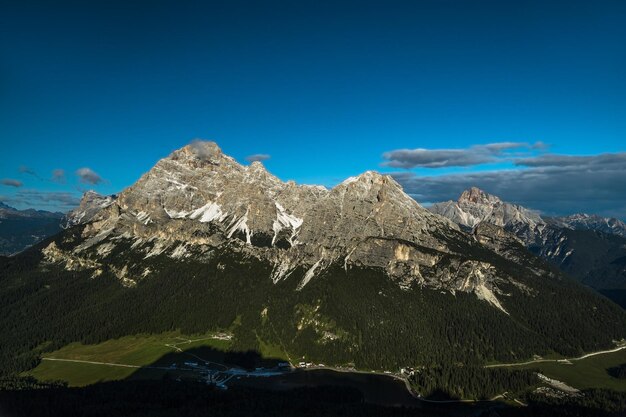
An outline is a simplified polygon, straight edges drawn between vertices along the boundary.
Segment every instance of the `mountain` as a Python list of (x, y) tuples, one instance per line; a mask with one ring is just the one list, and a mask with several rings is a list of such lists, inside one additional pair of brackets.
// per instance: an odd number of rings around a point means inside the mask
[[(159, 162), (135, 184), (105, 204), (86, 196), (107, 209), (86, 217), (93, 222), (82, 235), (88, 239), (78, 248), (80, 252), (120, 236), (132, 240), (135, 249), (151, 256), (162, 253), (175, 257), (185, 257), (208, 246), (221, 246), (234, 240), (245, 243), (235, 250), (267, 258), (274, 266), (272, 280), (277, 281), (288, 276), (298, 267), (306, 266), (307, 272), (299, 285), (303, 287), (317, 274), (335, 263), (347, 267), (353, 264), (382, 268), (407, 280), (407, 285), (413, 280), (439, 287), (441, 283), (419, 273), (420, 262), (430, 266), (430, 260), (411, 260), (411, 247), (398, 242), (414, 242), (433, 250), (441, 250), (447, 244), (441, 239), (455, 241), (465, 239), (454, 224), (429, 212), (410, 198), (392, 178), (371, 171), (345, 181), (331, 190), (318, 186), (301, 186), (291, 182), (283, 182), (265, 170), (261, 162), (254, 162), (249, 166), (242, 166), (211, 143), (204, 143), (200, 150), (190, 146), (177, 151)], [(69, 214), (69, 218), (77, 219), (85, 212), (82, 204), (77, 210)], [(410, 278), (403, 273), (404, 267), (414, 272)], [(105, 247), (113, 250), (114, 243)]]
[[(159, 161), (156, 166), (116, 198), (104, 201), (91, 195), (83, 199), (105, 209), (88, 216), (88, 225), (81, 235), (85, 240), (73, 252), (73, 256), (93, 249), (105, 256), (115, 248), (117, 239), (127, 239), (136, 251), (149, 257), (162, 253), (174, 258), (183, 258), (227, 244), (234, 246), (231, 250), (262, 258), (272, 264), (272, 280), (276, 282), (290, 276), (298, 267), (307, 270), (297, 286), (300, 290), (313, 278), (334, 265), (340, 265), (346, 270), (352, 266), (382, 269), (407, 289), (413, 284), (454, 291), (472, 292), (501, 308), (493, 291), (498, 291), (493, 272), (481, 265), (481, 259), (467, 260), (460, 257), (461, 253), (472, 250), (473, 242), (452, 223), (429, 212), (402, 191), (401, 186), (390, 177), (369, 171), (357, 177), (350, 178), (330, 190), (317, 186), (301, 186), (291, 182), (283, 182), (265, 170), (261, 162), (254, 162), (249, 166), (243, 166), (225, 154), (213, 143), (201, 143), (202, 149), (188, 146)], [(481, 277), (473, 279), (451, 279), (447, 276), (449, 265), (440, 270), (436, 265), (445, 257), (453, 268), (462, 268)], [(80, 218), (88, 205), (82, 205), (67, 217)], [(44, 252), (56, 258), (61, 256), (51, 247)]]
[(503, 227), (507, 230), (512, 232), (526, 243), (532, 242), (535, 238), (547, 225), (538, 213), (517, 205), (501, 201), (498, 197), (484, 192), (476, 187), (472, 187), (462, 193), (458, 200), (433, 204), (429, 209), (433, 212), (441, 215), (466, 228), (470, 229), (482, 222), (486, 222)]
[(231, 332), (236, 350), (258, 350), (261, 345), (281, 350), (293, 361), (300, 358), (328, 364), (346, 364), (367, 369), (396, 369), (400, 366), (448, 362), (477, 363), (493, 360), (513, 360), (551, 353), (574, 354), (610, 346), (626, 335), (626, 311), (574, 281), (528, 251), (517, 237), (497, 227), (480, 227), (470, 234), (448, 219), (428, 211), (410, 198), (393, 178), (370, 171), (348, 179), (331, 189), (280, 181), (257, 162), (244, 166), (225, 154), (214, 142), (195, 142), (162, 159), (134, 184), (110, 199), (87, 195), (79, 208), (68, 215), (69, 228), (18, 256), (0, 261), (0, 296), (5, 301), (0, 308), (0, 330), (11, 329), (0, 341), (0, 369), (18, 373), (34, 365), (41, 345), (51, 350), (73, 342), (93, 343), (126, 335), (179, 330), (191, 334), (215, 330)]
[(431, 211), (448, 218), (466, 229), (470, 229), (483, 222), (500, 226), (517, 237), (528, 249), (579, 280), (585, 284), (600, 290), (626, 290), (626, 239), (624, 235), (624, 223), (618, 220), (583, 214), (553, 218), (544, 218), (535, 212), (521, 206), (501, 201), (498, 197), (489, 194), (477, 188), (472, 188), (463, 192), (458, 201), (449, 201), (435, 204), (430, 207)]
[(60, 213), (29, 209), (25, 210), (18, 210), (5, 204), (0, 201), (0, 254), (5, 256), (15, 254), (40, 241), (60, 231), (59, 222), (63, 215)]

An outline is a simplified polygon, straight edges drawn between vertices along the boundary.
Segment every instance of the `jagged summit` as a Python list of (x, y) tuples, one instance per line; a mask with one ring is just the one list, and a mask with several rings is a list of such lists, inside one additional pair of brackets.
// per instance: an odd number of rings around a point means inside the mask
[(357, 182), (363, 182), (367, 183), (380, 182), (385, 178), (391, 178), (393, 181), (393, 178), (387, 175), (382, 174), (376, 171), (368, 170), (356, 176), (350, 177), (339, 184), (346, 185)]
[[(626, 224), (617, 219), (585, 214), (577, 214), (561, 217), (541, 217), (538, 213), (521, 206), (503, 201), (474, 187), (462, 194), (458, 201), (449, 201), (435, 204), (429, 209), (445, 217), (467, 229), (472, 228), (475, 235), (477, 228), (487, 229), (486, 224), (502, 228), (513, 235), (531, 251), (587, 284), (599, 288), (626, 288), (626, 270), (623, 265), (626, 258), (626, 243), (622, 238), (626, 237)], [(505, 244), (501, 244), (502, 238), (479, 238), (482, 244), (491, 244), (491, 248), (510, 257)], [(496, 236), (492, 227), (491, 235)], [(493, 245), (489, 242), (500, 242)]]
[(351, 185), (358, 184), (369, 186), (376, 184), (381, 186), (399, 189), (403, 191), (402, 185), (397, 182), (393, 176), (387, 174), (383, 174), (377, 171), (369, 170), (355, 176), (349, 177), (334, 187), (343, 187)]
[(93, 190), (88, 190), (82, 197), (78, 207), (65, 215), (61, 221), (61, 228), (68, 228), (83, 223), (91, 222), (97, 214), (103, 209), (110, 206), (116, 200), (117, 196), (104, 196)]
[[(363, 211), (364, 224), (360, 228), (344, 225), (345, 231), (329, 246), (337, 246), (339, 241), (352, 239), (361, 229), (369, 230), (368, 223), (373, 223), (371, 233), (415, 239), (425, 228), (424, 222), (445, 223), (448, 228), (455, 229), (450, 223), (431, 214), (403, 192), (402, 188), (392, 177), (371, 171), (349, 179), (330, 190), (317, 186), (304, 186), (282, 181), (267, 171), (259, 161), (245, 167), (226, 154), (213, 142), (195, 141), (161, 160), (133, 185), (122, 192), (116, 201), (122, 211), (121, 218), (130, 216), (140, 220), (142, 227), (133, 226), (133, 234), (153, 233), (150, 229), (168, 224), (170, 220), (190, 219), (213, 224), (223, 229), (228, 239), (240, 233), (244, 234), (246, 243), (253, 245), (256, 237), (278, 242), (285, 228), (290, 229), (289, 245), (294, 246), (300, 242), (320, 240), (324, 228), (338, 228), (340, 223), (337, 219), (352, 219), (353, 212)], [(198, 239), (187, 235), (197, 226), (175, 222), (168, 226), (180, 228), (182, 235), (192, 242)], [(410, 224), (420, 226), (412, 230), (404, 225), (400, 228), (397, 218), (411, 219)], [(299, 221), (284, 222), (285, 216), (291, 216)], [(327, 218), (326, 223), (318, 224), (321, 218)], [(111, 219), (118, 216), (115, 210)], [(120, 222), (115, 220), (119, 228)]]
[(218, 165), (224, 161), (235, 162), (234, 159), (224, 154), (219, 146), (215, 142), (196, 139), (189, 144), (173, 152), (169, 157), (171, 159), (191, 163), (197, 166), (207, 164), (214, 165)]
[(251, 170), (258, 171), (267, 171), (264, 165), (261, 161), (252, 161), (249, 165), (249, 169)]
[(457, 201), (460, 203), (475, 203), (488, 204), (501, 203), (501, 200), (496, 196), (489, 194), (482, 190), (476, 187), (472, 187), (469, 189), (464, 191), (460, 196)]
[(512, 227), (518, 229), (524, 229), (523, 233), (527, 233), (529, 229), (533, 230), (538, 227), (542, 227), (546, 224), (539, 214), (522, 206), (502, 201), (499, 197), (489, 194), (476, 187), (472, 187), (461, 194), (457, 201), (451, 201), (433, 204), (429, 209), (433, 212), (445, 217), (460, 225), (471, 228), (484, 221), (503, 227)]
[[(566, 216), (554, 217), (543, 217), (537, 212), (519, 205), (502, 201), (499, 197), (488, 193), (476, 187), (472, 187), (462, 192), (457, 201), (449, 201), (433, 204), (429, 210), (448, 218), (461, 226), (474, 227), (479, 223), (485, 221), (504, 227), (517, 234), (524, 228), (536, 229), (540, 235), (547, 225), (553, 227), (574, 230), (591, 230), (626, 237), (626, 223), (616, 218), (601, 217), (593, 214), (579, 213)], [(527, 235), (526, 243), (533, 243), (535, 239), (531, 235)], [(522, 230), (527, 234), (528, 230)]]

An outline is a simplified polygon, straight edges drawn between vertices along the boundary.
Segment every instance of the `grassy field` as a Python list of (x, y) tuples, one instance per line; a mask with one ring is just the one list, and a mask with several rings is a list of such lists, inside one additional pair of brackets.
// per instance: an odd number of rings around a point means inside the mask
[[(85, 345), (78, 343), (72, 343), (58, 350), (42, 355), (46, 358), (78, 360), (140, 366), (167, 366), (173, 362), (182, 362), (186, 360), (195, 360), (190, 356), (186, 356), (183, 351), (195, 350), (202, 348), (209, 348), (219, 351), (226, 351), (230, 346), (230, 341), (215, 338), (212, 334), (188, 336), (173, 332), (154, 335), (144, 335), (130, 336), (111, 340), (95, 345)], [(70, 386), (82, 386), (104, 381), (132, 378), (148, 378), (161, 377), (166, 371), (155, 369), (118, 367), (107, 365), (43, 360), (38, 366), (26, 374), (43, 381), (50, 380), (66, 380)], [(173, 356), (177, 352), (176, 348), (182, 349), (183, 353)]]
[(271, 358), (280, 359), (285, 361), (289, 361), (288, 355), (284, 351), (281, 346), (268, 343), (265, 342), (257, 336), (257, 338), (261, 355), (266, 358)]
[(566, 363), (550, 362), (531, 364), (514, 368), (538, 369), (545, 375), (551, 378), (556, 379), (578, 389), (595, 388), (607, 388), (626, 392), (626, 381), (611, 377), (607, 372), (607, 368), (619, 365), (626, 362), (626, 348), (617, 352), (604, 354), (599, 355), (580, 360), (571, 361), (571, 364)]

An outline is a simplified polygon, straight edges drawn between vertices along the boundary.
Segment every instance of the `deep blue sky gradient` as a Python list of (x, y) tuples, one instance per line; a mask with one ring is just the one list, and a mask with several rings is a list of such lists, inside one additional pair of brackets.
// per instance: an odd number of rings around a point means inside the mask
[[(0, 186), (0, 194), (6, 199), (23, 190), (79, 193), (78, 189), (93, 188), (103, 193), (114, 193), (131, 184), (161, 158), (197, 137), (216, 141), (224, 151), (242, 162), (248, 154), (271, 154), (265, 166), (282, 179), (329, 185), (371, 168), (389, 172), (398, 170), (381, 166), (383, 153), (398, 148), (461, 148), (493, 142), (546, 142), (553, 153), (577, 155), (624, 151), (626, 139), (626, 2), (622, 1), (319, 1), (216, 1), (212, 2), (120, 1), (33, 2), (27, 0), (2, 3), (0, 15), (0, 178), (19, 179), (24, 187)], [(73, 173), (80, 167), (90, 167), (107, 181), (97, 186), (79, 184)], [(418, 175), (440, 175), (451, 171), (484, 170), (491, 165), (441, 170), (415, 169)], [(67, 184), (46, 181), (53, 169), (65, 169)], [(30, 168), (45, 180), (18, 171), (21, 164)], [(513, 167), (505, 162), (499, 168)]]

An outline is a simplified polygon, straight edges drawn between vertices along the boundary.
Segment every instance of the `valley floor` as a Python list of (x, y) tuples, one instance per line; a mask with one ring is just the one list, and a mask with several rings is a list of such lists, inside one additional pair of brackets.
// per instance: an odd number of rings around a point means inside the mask
[[(280, 389), (312, 385), (322, 385), (323, 380), (362, 388), (373, 383), (387, 387), (389, 391), (404, 391), (403, 395), (391, 396), (404, 406), (417, 401), (448, 403), (455, 402), (476, 402), (470, 399), (434, 401), (422, 398), (413, 392), (405, 376), (392, 371), (361, 371), (350, 368), (333, 367), (320, 364), (306, 364), (303, 371), (293, 372), (293, 366), (286, 366), (286, 355), (278, 353), (275, 347), (266, 347), (255, 369), (245, 369), (241, 366), (224, 364), (231, 360), (224, 355), (231, 345), (230, 335), (223, 333), (211, 333), (202, 335), (188, 336), (177, 333), (129, 336), (93, 345), (71, 344), (46, 355), (38, 366), (25, 374), (42, 381), (59, 380), (65, 381), (71, 386), (84, 386), (100, 382), (117, 380), (150, 379), (202, 380), (226, 389), (233, 384)], [(486, 367), (515, 367), (539, 370), (546, 378), (545, 386), (556, 386), (548, 381), (557, 381), (575, 389), (606, 388), (626, 392), (626, 383), (609, 375), (606, 369), (626, 362), (626, 344), (613, 349), (590, 353), (576, 358), (543, 359), (511, 364), (491, 364)], [(514, 397), (503, 393), (489, 400), (516, 402)], [(406, 397), (407, 390), (413, 399)]]

